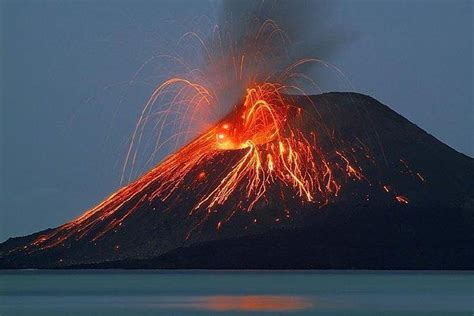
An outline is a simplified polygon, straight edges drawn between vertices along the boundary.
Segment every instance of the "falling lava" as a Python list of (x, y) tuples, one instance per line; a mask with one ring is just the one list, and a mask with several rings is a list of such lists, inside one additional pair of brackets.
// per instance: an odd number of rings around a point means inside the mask
[[(118, 227), (138, 208), (157, 199), (165, 202), (171, 198), (180, 199), (172, 193), (185, 183), (191, 186), (196, 186), (207, 178), (212, 177), (206, 190), (200, 196), (188, 216), (202, 212), (209, 215), (235, 195), (239, 203), (231, 214), (219, 220), (216, 229), (220, 229), (224, 223), (228, 222), (237, 211), (250, 212), (258, 201), (266, 199), (268, 192), (277, 190), (282, 202), (287, 199), (286, 194), (297, 196), (302, 203), (313, 203), (323, 206), (338, 194), (341, 186), (334, 175), (335, 169), (359, 180), (364, 179), (361, 171), (350, 163), (342, 153), (338, 152), (339, 162), (329, 162), (319, 148), (316, 134), (313, 130), (307, 135), (297, 128), (301, 121), (307, 119), (302, 113), (302, 108), (290, 102), (282, 93), (284, 86), (271, 83), (264, 83), (248, 89), (245, 97), (240, 107), (202, 135), (158, 165), (139, 179), (124, 187), (78, 218), (47, 234), (41, 236), (33, 242), (33, 246), (45, 249), (59, 245), (71, 237), (78, 239), (95, 234), (91, 240), (96, 241), (109, 231)], [(210, 160), (226, 151), (236, 151), (239, 157), (229, 165), (222, 168), (225, 172), (215, 175), (209, 175), (203, 170), (196, 174), (195, 170), (204, 162)], [(118, 218), (115, 214), (125, 206), (129, 207), (127, 211)], [(96, 228), (104, 222), (109, 223), (97, 232)], [(193, 173), (195, 179), (190, 183), (186, 180)], [(202, 224), (209, 216), (204, 215), (198, 225)], [(196, 229), (195, 225), (188, 233)], [(286, 216), (290, 216), (288, 210)]]
[[(109, 232), (118, 230), (133, 213), (158, 201), (164, 204), (176, 204), (188, 197), (180, 195), (180, 189), (185, 187), (198, 195), (188, 211), (189, 216), (198, 218), (195, 224), (186, 231), (186, 240), (213, 215), (219, 216), (214, 229), (220, 230), (239, 212), (251, 213), (258, 202), (277, 199), (284, 210), (284, 216), (288, 218), (293, 215), (285, 206), (288, 200), (301, 204), (314, 204), (318, 209), (336, 199), (345, 180), (367, 181), (360, 166), (343, 149), (332, 146), (331, 159), (327, 159), (328, 152), (323, 152), (320, 145), (321, 135), (317, 135), (315, 130), (301, 127), (310, 126), (315, 118), (287, 92), (294, 91), (304, 94), (303, 90), (291, 84), (285, 85), (286, 79), (305, 76), (293, 71), (298, 67), (309, 62), (321, 62), (315, 59), (307, 59), (296, 62), (275, 75), (258, 74), (259, 65), (264, 64), (262, 57), (271, 50), (265, 44), (277, 34), (284, 35), (273, 21), (267, 20), (259, 27), (253, 40), (240, 55), (231, 56), (236, 81), (246, 83), (246, 91), (232, 111), (189, 143), (169, 156), (145, 174), (117, 191), (102, 202), (74, 220), (39, 236), (27, 248), (31, 252), (63, 245), (67, 240), (96, 242)], [(144, 136), (144, 130), (152, 116), (159, 116), (163, 119), (155, 123), (158, 141), (168, 126), (162, 123), (173, 119), (174, 115), (184, 108), (185, 119), (174, 123), (179, 130), (187, 129), (184, 125), (203, 115), (202, 111), (215, 107), (218, 102), (215, 91), (199, 80), (183, 77), (177, 77), (168, 80), (156, 88), (143, 109), (133, 134), (125, 159), (123, 175), (127, 166), (135, 166), (137, 158), (137, 150)], [(172, 94), (169, 108), (163, 111), (152, 112), (152, 107), (162, 96)], [(210, 173), (205, 164), (219, 158), (232, 151), (232, 158), (221, 160), (220, 170)], [(225, 90), (225, 82), (234, 82), (227, 79), (218, 81), (220, 88)], [(402, 196), (395, 199), (400, 203), (409, 203), (408, 198)], [(219, 212), (227, 204), (230, 212)], [(225, 60), (213, 64), (229, 65)], [(216, 60), (225, 55), (221, 53), (215, 56)], [(158, 151), (157, 146), (152, 156)]]

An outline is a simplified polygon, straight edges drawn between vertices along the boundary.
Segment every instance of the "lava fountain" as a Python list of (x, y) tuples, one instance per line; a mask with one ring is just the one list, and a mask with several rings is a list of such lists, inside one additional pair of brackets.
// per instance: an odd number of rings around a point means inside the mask
[[(307, 59), (292, 63), (280, 71), (269, 71), (268, 67), (273, 67), (272, 58), (282, 56), (274, 52), (273, 39), (285, 40), (285, 35), (272, 20), (266, 20), (246, 44), (239, 49), (230, 46), (224, 47), (222, 37), (215, 31), (213, 40), (218, 42), (220, 49), (212, 56), (210, 48), (204, 48), (211, 62), (208, 73), (191, 69), (186, 76), (171, 78), (154, 89), (137, 122), (126, 154), (122, 178), (130, 177), (138, 159), (139, 149), (146, 137), (146, 129), (150, 126), (156, 142), (150, 157), (150, 162), (165, 143), (190, 135), (195, 121), (211, 116), (232, 83), (246, 88), (230, 112), (202, 132), (186, 145), (169, 156), (143, 175), (117, 191), (102, 202), (74, 220), (42, 235), (31, 243), (30, 251), (55, 247), (69, 241), (85, 240), (95, 242), (112, 230), (117, 230), (137, 210), (158, 201), (165, 203), (175, 203), (185, 198), (179, 192), (183, 187), (199, 193), (189, 212), (189, 216), (199, 216), (198, 223), (188, 230), (187, 238), (214, 213), (219, 214), (219, 207), (230, 204), (231, 214), (223, 214), (217, 222), (216, 230), (220, 230), (238, 212), (253, 212), (256, 203), (275, 197), (284, 203), (287, 199), (297, 200), (299, 204), (312, 203), (320, 208), (337, 197), (342, 185), (341, 179), (364, 180), (363, 172), (342, 149), (336, 150), (329, 161), (319, 146), (319, 137), (314, 130), (299, 128), (314, 119), (289, 93), (306, 94), (293, 82), (297, 78), (312, 82), (308, 77), (295, 71), (301, 65), (311, 62), (322, 63), (316, 59)], [(213, 174), (201, 166), (230, 152), (235, 159), (225, 159), (220, 171)], [(200, 44), (205, 45), (204, 41), (195, 33), (190, 33)], [(172, 136), (163, 142), (163, 136), (172, 129)], [(223, 75), (215, 77), (216, 68)], [(290, 212), (285, 209), (285, 216), (290, 217)]]

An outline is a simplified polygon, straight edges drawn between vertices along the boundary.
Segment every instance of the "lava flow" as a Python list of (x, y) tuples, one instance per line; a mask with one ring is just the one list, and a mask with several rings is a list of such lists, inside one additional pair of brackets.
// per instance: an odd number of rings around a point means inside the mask
[[(225, 46), (218, 32), (214, 34), (220, 49), (211, 57), (211, 49), (204, 48), (211, 62), (208, 77), (203, 71), (190, 70), (188, 75), (169, 79), (155, 89), (143, 109), (132, 135), (130, 145), (126, 154), (122, 178), (129, 167), (128, 177), (132, 177), (133, 168), (138, 162), (137, 151), (147, 137), (145, 128), (151, 125), (151, 135), (157, 140), (149, 161), (153, 161), (154, 156), (163, 146), (163, 134), (171, 131), (172, 137), (180, 138), (189, 134), (195, 121), (210, 116), (212, 111), (222, 106), (222, 98), (233, 84), (246, 87), (238, 102), (229, 113), (212, 125), (185, 146), (173, 153), (145, 174), (110, 196), (101, 203), (74, 220), (44, 234), (34, 240), (30, 247), (31, 251), (63, 245), (67, 241), (86, 241), (95, 242), (111, 231), (116, 231), (138, 210), (152, 207), (157, 201), (165, 209), (172, 204), (192, 200), (192, 206), (185, 208), (189, 215), (196, 218), (187, 231), (187, 238), (213, 215), (219, 216), (215, 229), (220, 230), (238, 212), (253, 212), (258, 202), (266, 203), (270, 200), (278, 200), (288, 219), (291, 215), (284, 205), (289, 199), (301, 205), (312, 203), (318, 208), (337, 198), (344, 180), (365, 181), (361, 167), (356, 165), (351, 153), (347, 155), (342, 148), (332, 147), (332, 152), (323, 151), (320, 145), (321, 137), (312, 126), (314, 118), (289, 92), (306, 93), (291, 81), (297, 78), (309, 79), (294, 70), (307, 62), (321, 62), (315, 59), (306, 59), (294, 63), (280, 71), (269, 72), (268, 68), (276, 64), (266, 59), (272, 56), (280, 57), (274, 51), (274, 46), (268, 44), (275, 38), (285, 38), (283, 33), (273, 21), (267, 19), (242, 47)], [(210, 170), (204, 166), (212, 161), (219, 166), (219, 170)], [(210, 83), (214, 71), (220, 74), (214, 84)], [(401, 197), (396, 200), (401, 203), (408, 203), (407, 197)], [(152, 108), (158, 103), (166, 109)], [(323, 135), (332, 143), (331, 136)], [(190, 193), (183, 197), (183, 190)]]
[[(185, 179), (204, 162), (211, 160), (223, 152), (234, 151), (238, 153), (239, 159), (224, 168), (227, 172), (216, 177), (212, 180), (208, 190), (198, 198), (189, 215), (199, 212), (211, 213), (215, 208), (224, 204), (231, 196), (238, 194), (239, 208), (249, 213), (259, 200), (265, 199), (267, 191), (278, 186), (281, 197), (285, 201), (284, 192), (290, 192), (304, 202), (326, 204), (332, 197), (337, 196), (340, 186), (333, 175), (332, 167), (318, 148), (316, 136), (313, 131), (309, 137), (296, 128), (298, 121), (303, 120), (300, 107), (289, 102), (282, 93), (284, 86), (279, 84), (265, 83), (247, 89), (246, 95), (240, 107), (202, 135), (174, 154), (142, 177), (112, 195), (100, 204), (73, 221), (64, 225), (59, 229), (38, 238), (32, 245), (48, 248), (62, 243), (73, 235), (77, 240), (94, 233), (92, 241), (99, 239), (107, 232), (118, 227), (138, 208), (157, 199), (165, 202), (169, 200), (178, 188), (185, 184)], [(360, 173), (349, 162), (343, 155), (339, 154), (346, 164), (348, 176), (360, 177)], [(197, 186), (208, 175), (203, 171), (196, 174), (191, 186)], [(118, 217), (116, 213), (125, 208), (128, 210)], [(97, 230), (104, 222), (109, 224)], [(222, 220), (228, 221), (232, 215)], [(200, 94), (205, 91), (197, 89)], [(217, 228), (221, 227), (221, 220)]]

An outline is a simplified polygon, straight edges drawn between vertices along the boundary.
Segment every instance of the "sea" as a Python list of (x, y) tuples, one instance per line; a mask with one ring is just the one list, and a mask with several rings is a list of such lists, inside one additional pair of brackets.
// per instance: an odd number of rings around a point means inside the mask
[(151, 270), (142, 271), (120, 270), (70, 270), (58, 271), (23, 270), (19, 271), (0, 271), (0, 315), (175, 315), (444, 315), (474, 315), (474, 272), (392, 271), (388, 272), (372, 271), (262, 271), (194, 270), (190, 271), (170, 270), (163, 271)]

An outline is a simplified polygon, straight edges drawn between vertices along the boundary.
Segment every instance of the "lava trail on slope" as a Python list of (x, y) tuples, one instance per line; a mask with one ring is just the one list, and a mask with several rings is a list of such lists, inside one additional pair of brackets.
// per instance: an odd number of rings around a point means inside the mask
[[(472, 159), (455, 152), (375, 100), (356, 94), (327, 94), (315, 97), (289, 96), (278, 93), (278, 87), (272, 85), (250, 89), (239, 107), (212, 128), (169, 157), (138, 179), (114, 193), (98, 205), (74, 220), (59, 227), (25, 237), (11, 239), (0, 246), (2, 261), (20, 266), (65, 266), (81, 263), (90, 263), (129, 258), (146, 258), (160, 255), (174, 249), (208, 241), (260, 234), (277, 229), (290, 229), (310, 225), (313, 220), (332, 210), (337, 210), (350, 213), (361, 206), (378, 209), (381, 213), (398, 208), (439, 207), (465, 206), (472, 194), (469, 184), (473, 170)], [(444, 165), (444, 172), (439, 172), (439, 164)]]

